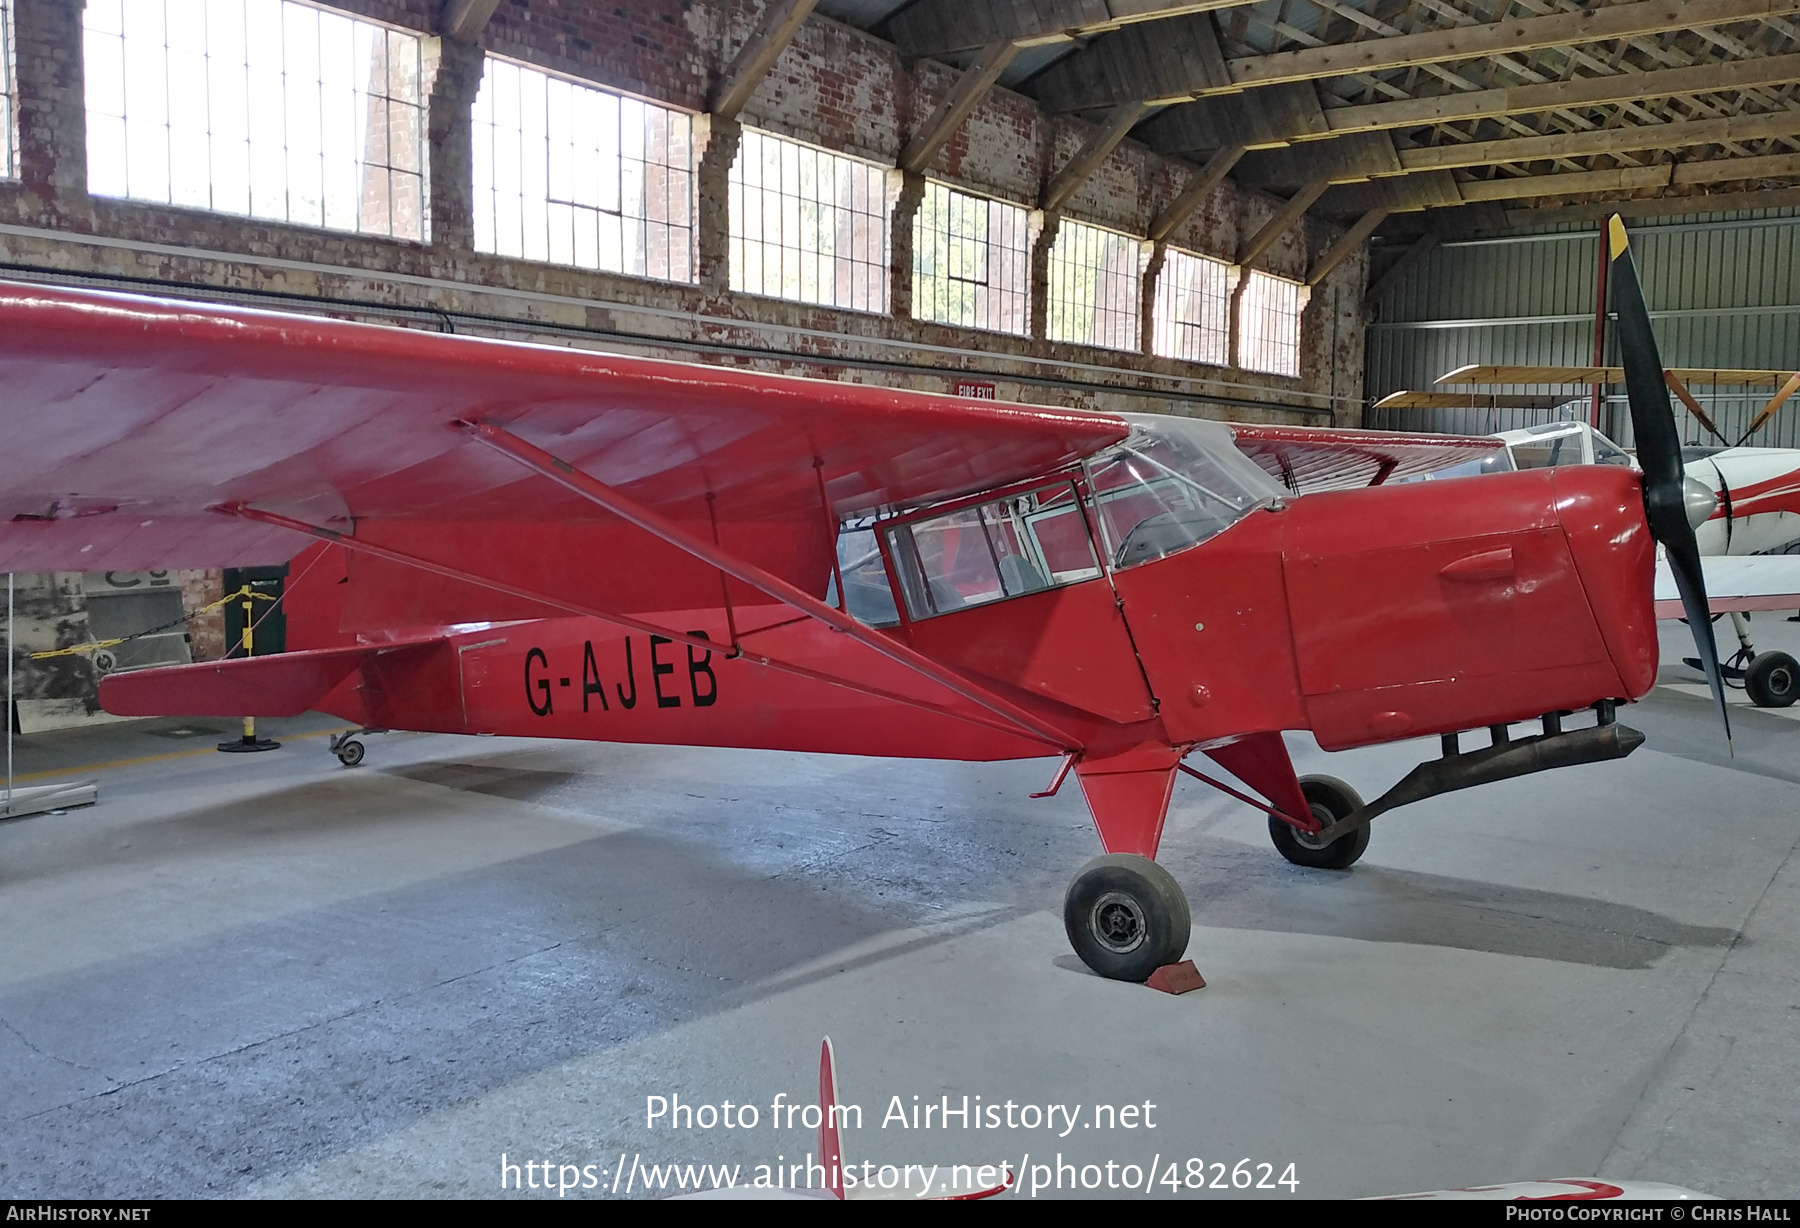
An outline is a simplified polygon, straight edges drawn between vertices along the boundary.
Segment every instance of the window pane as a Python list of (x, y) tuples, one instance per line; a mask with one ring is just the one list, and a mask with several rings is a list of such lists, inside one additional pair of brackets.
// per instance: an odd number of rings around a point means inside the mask
[(1154, 307), (1153, 354), (1221, 366), (1228, 364), (1228, 324), (1230, 304), (1229, 266), (1224, 262), (1170, 248), (1166, 252), (1165, 261), (1158, 277)]
[(1050, 339), (1131, 351), (1140, 349), (1140, 300), (1144, 245), (1128, 236), (1066, 219), (1061, 223), (1048, 260), (1047, 335)]
[(476, 245), (478, 250), (639, 276), (691, 282), (693, 266), (691, 116), (489, 56), (473, 114)]
[(1025, 494), (914, 521), (887, 531), (889, 546), (897, 565), (910, 617), (920, 619), (1093, 578), (1101, 573), (1072, 485), (1058, 484)]
[(1301, 284), (1253, 270), (1247, 274), (1247, 281), (1240, 303), (1240, 364), (1244, 369), (1298, 377), (1301, 314), (1303, 307)]
[[(84, 43), (90, 191), (113, 195), (416, 240), (425, 238), (420, 38), (287, 0), (98, 0), (84, 8)], [(9, 103), (7, 160), (0, 169), (11, 172)]]
[(958, 192), (928, 180), (914, 226), (913, 318), (1025, 336), (1029, 330), (1028, 293), (1029, 249), (1027, 209)]
[(886, 312), (888, 291), (888, 209), (885, 168), (746, 128), (730, 174), (732, 237), (731, 287), (735, 290), (862, 311)]

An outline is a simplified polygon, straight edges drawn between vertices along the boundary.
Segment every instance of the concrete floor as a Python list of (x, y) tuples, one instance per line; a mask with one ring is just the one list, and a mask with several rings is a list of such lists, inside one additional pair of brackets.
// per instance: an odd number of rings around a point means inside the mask
[[(1256, 814), (1189, 781), (1179, 787), (1163, 857), (1194, 903), (1193, 956), (1211, 986), (1178, 999), (1089, 976), (1068, 951), (1059, 913), (1068, 876), (1098, 850), (1077, 791), (1031, 802), (1052, 764), (964, 765), (410, 735), (373, 737), (366, 766), (347, 772), (326, 754), (320, 718), (287, 723), (283, 750), (251, 758), (211, 753), (213, 735), (168, 736), (182, 721), (144, 722), (32, 739), (19, 753), (22, 773), (160, 755), (102, 771), (99, 807), (0, 823), (0, 1196), (497, 1196), (506, 1158), (588, 1166), (606, 1195), (622, 1156), (637, 1197), (645, 1164), (757, 1165), (810, 1152), (811, 1132), (770, 1128), (771, 1100), (811, 1101), (819, 1036), (835, 1037), (844, 1096), (866, 1115), (845, 1145), (854, 1162), (1043, 1164), (1181, 1165), (1293, 1164), (1300, 1196), (1353, 1196), (1547, 1176), (1631, 1177), (1742, 1197), (1795, 1196), (1800, 1074), (1800, 728), (1787, 716), (1738, 711), (1733, 760), (1680, 666), (1624, 718), (1651, 738), (1633, 758), (1454, 794), (1382, 818), (1366, 858), (1348, 874), (1301, 870), (1277, 857)], [(1083, 1106), (1072, 1129), (883, 1129), (888, 1105), (967, 1095), (992, 1103)], [(1295, 742), (1303, 771), (1331, 771), (1373, 796), (1435, 749), (1415, 743), (1332, 757)], [(647, 1128), (646, 1097), (760, 1105), (756, 1129)], [(1091, 1106), (1148, 1102), (1155, 1129), (1093, 1129)], [(1800, 628), (1766, 617), (1755, 624), (1763, 645), (1800, 650)]]

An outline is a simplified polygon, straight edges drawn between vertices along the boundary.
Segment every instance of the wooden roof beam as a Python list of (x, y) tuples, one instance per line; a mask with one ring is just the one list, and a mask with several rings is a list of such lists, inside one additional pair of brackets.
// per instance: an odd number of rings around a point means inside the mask
[(1202, 204), (1246, 152), (1243, 145), (1231, 145), (1217, 150), (1202, 167), (1194, 180), (1155, 220), (1149, 230), (1149, 238), (1155, 242), (1162, 242), (1186, 221), (1196, 207)]
[(1735, 142), (1800, 135), (1800, 108), (1766, 115), (1742, 115), (1695, 121), (1636, 125), (1574, 133), (1565, 133), (1398, 150), (1400, 165), (1409, 172), (1614, 154), (1624, 152)]
[(1020, 50), (1020, 44), (999, 39), (985, 47), (975, 61), (958, 79), (919, 132), (911, 138), (901, 152), (898, 164), (903, 171), (922, 172), (931, 163)]
[(1368, 211), (1333, 244), (1314, 264), (1307, 274), (1304, 282), (1309, 286), (1315, 286), (1320, 283), (1372, 235), (1374, 231), (1390, 215), (1387, 208), (1379, 206)]
[(736, 119), (781, 52), (785, 49), (815, 6), (817, 0), (769, 0), (755, 29), (737, 53), (715, 87), (709, 100), (709, 112), (724, 119)]
[(1696, 213), (1778, 208), (1800, 206), (1800, 187), (1765, 190), (1699, 194), (1538, 208), (1507, 209), (1504, 215), (1508, 228), (1526, 225), (1548, 225), (1603, 220), (1616, 212), (1626, 217), (1677, 216)]
[[(1143, 135), (1162, 153), (1207, 151), (1222, 144), (1221, 125), (1212, 112), (1222, 107), (1232, 111), (1233, 124), (1251, 145), (1271, 146), (1338, 135), (1397, 128), (1442, 125), (1569, 108), (1620, 104), (1641, 100), (1741, 90), (1756, 86), (1783, 86), (1800, 81), (1800, 53), (1723, 63), (1709, 63), (1683, 68), (1576, 78), (1570, 80), (1328, 108), (1289, 106), (1265, 119), (1253, 110), (1240, 117), (1236, 114), (1264, 91), (1172, 108), (1147, 123)], [(1311, 90), (1308, 85), (1278, 87), (1286, 91)], [(1245, 119), (1256, 130), (1244, 132)]]
[(1116, 107), (1105, 123), (1094, 131), (1069, 163), (1060, 170), (1045, 191), (1041, 207), (1046, 211), (1054, 211), (1060, 208), (1124, 138), (1142, 116), (1146, 108), (1143, 103), (1127, 102)]
[(891, 17), (888, 30), (902, 54), (909, 57), (935, 57), (982, 48), (1000, 40), (1027, 46), (1068, 42), (1121, 28), (1126, 25), (1237, 6), (1254, 0), (918, 0)]
[(1305, 185), (1290, 198), (1249, 241), (1240, 248), (1236, 263), (1247, 270), (1277, 241), (1298, 222), (1330, 185), (1328, 179), (1319, 179)]
[(443, 0), (437, 28), (441, 35), (463, 42), (472, 43), (477, 42), (498, 6), (499, 0)]
[[(1226, 61), (1233, 88), (1248, 88), (1288, 82), (1377, 72), (1577, 44), (1587, 44), (1698, 26), (1748, 21), (1800, 12), (1800, 0), (1640, 0), (1582, 12), (1562, 13), (1316, 47)], [(1178, 102), (1179, 98), (1146, 99), (1154, 105)]]

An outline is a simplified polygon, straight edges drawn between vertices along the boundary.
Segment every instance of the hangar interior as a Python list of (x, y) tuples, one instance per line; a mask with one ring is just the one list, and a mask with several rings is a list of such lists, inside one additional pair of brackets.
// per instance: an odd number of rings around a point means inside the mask
[[(1733, 705), (1729, 752), (1679, 622), (1662, 622), (1660, 683), (1624, 717), (1649, 738), (1634, 756), (1437, 797), (1384, 817), (1354, 871), (1303, 869), (1274, 854), (1260, 813), (1183, 781), (1159, 855), (1188, 895), (1204, 991), (1169, 997), (1091, 975), (1069, 951), (1057, 915), (1066, 874), (1098, 847), (1076, 789), (1038, 800), (1055, 759), (985, 764), (415, 733), (373, 737), (356, 773), (326, 753), (343, 723), (318, 713), (258, 724), (285, 745), (269, 755), (216, 755), (229, 720), (111, 718), (98, 705), (102, 677), (241, 654), (246, 619), (264, 656), (286, 647), (281, 618), (240, 593), (280, 593), (285, 558), (161, 571), (21, 571), (9, 580), (10, 771), (22, 783), (97, 778), (99, 805), (0, 821), (1, 1191), (10, 1196), (494, 1196), (520, 1157), (602, 1172), (581, 1195), (641, 1195), (639, 1164), (784, 1164), (814, 1145), (760, 1128), (675, 1130), (645, 1120), (644, 1101), (811, 1100), (819, 1035), (834, 1037), (845, 1091), (869, 1116), (844, 1149), (893, 1165), (987, 1161), (1024, 1170), (1010, 1196), (1119, 1196), (1085, 1167), (1180, 1158), (1168, 1196), (1293, 1196), (1288, 1186), (1192, 1183), (1190, 1162), (1296, 1166), (1299, 1196), (1350, 1197), (1542, 1177), (1660, 1181), (1736, 1198), (1792, 1195), (1799, 892), (1792, 709)], [(1555, 421), (1588, 421), (1627, 448), (1638, 442), (1618, 383), (1439, 384), (1455, 368), (1616, 366), (1623, 360), (1604, 221), (1624, 216), (1664, 360), (1695, 372), (1674, 410), (1682, 437), (1796, 447), (1794, 387), (1728, 378), (1800, 367), (1800, 0), (1258, 0), (333, 0), (0, 0), (0, 278), (1035, 406), (1284, 426), (1477, 436)], [(967, 1095), (1039, 1105), (1160, 1104), (1159, 1129), (916, 1133), (880, 1125), (887, 1104)], [(1290, 734), (1294, 761), (1375, 795), (1436, 749), (1415, 740), (1332, 754)], [(1759, 648), (1796, 650), (1793, 609), (1752, 615)], [(222, 410), (196, 456), (259, 427)]]

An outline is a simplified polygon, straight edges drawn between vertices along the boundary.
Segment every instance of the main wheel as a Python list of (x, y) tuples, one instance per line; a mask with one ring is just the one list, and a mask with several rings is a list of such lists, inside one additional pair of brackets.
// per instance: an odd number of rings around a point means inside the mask
[(361, 742), (353, 739), (340, 743), (335, 752), (342, 765), (348, 767), (355, 767), (362, 762), (366, 753), (365, 745)]
[[(1370, 837), (1368, 825), (1326, 843), (1271, 815), (1268, 821), (1270, 835), (1278, 851), (1292, 863), (1310, 868), (1347, 869), (1365, 853)], [(1301, 788), (1315, 818), (1327, 826), (1361, 808), (1362, 800), (1351, 786), (1333, 777), (1319, 775), (1300, 778)]]
[(1134, 854), (1110, 854), (1092, 860), (1073, 878), (1065, 899), (1064, 919), (1068, 937), (1078, 956), (1097, 974), (1112, 979), (1143, 982), (1159, 967), (1179, 961), (1191, 936), (1191, 915), (1186, 897), (1171, 875), (1153, 860)]
[(1746, 694), (1757, 707), (1790, 707), (1800, 696), (1800, 663), (1791, 655), (1778, 651), (1768, 651), (1754, 657), (1745, 673)]

